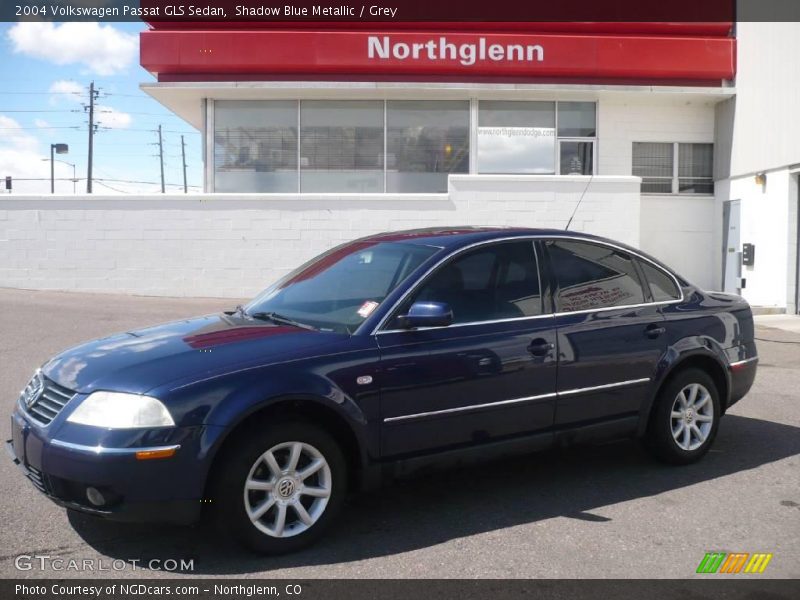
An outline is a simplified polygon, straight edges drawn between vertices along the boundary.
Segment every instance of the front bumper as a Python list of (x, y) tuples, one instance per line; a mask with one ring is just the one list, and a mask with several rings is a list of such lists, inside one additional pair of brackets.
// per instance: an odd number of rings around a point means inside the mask
[[(108, 444), (108, 430), (96, 430), (98, 439), (94, 440), (87, 428), (63, 427), (55, 433), (30, 421), (18, 409), (11, 417), (12, 438), (6, 442), (6, 449), (14, 462), (39, 491), (61, 506), (104, 518), (126, 521), (189, 523), (197, 520), (201, 512), (205, 479), (208, 468), (207, 452), (208, 430), (203, 427), (176, 428), (158, 433), (158, 445), (140, 443), (149, 438), (145, 431), (126, 438), (130, 443)], [(176, 446), (176, 453), (168, 459), (137, 460), (136, 451)], [(95, 505), (86, 497), (89, 486), (100, 491), (106, 501), (102, 506)]]

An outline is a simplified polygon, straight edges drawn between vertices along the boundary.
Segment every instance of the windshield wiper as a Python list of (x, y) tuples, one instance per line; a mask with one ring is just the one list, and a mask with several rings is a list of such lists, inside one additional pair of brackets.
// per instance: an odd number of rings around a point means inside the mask
[(254, 312), (246, 315), (254, 319), (263, 320), (269, 320), (276, 323), (288, 325), (310, 330), (316, 331), (316, 328), (310, 325), (296, 321), (292, 319), (274, 312)]

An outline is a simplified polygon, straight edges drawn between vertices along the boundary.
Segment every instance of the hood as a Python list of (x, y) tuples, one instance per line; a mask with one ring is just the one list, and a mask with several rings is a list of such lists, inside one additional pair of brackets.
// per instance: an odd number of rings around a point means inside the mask
[(221, 314), (195, 318), (117, 334), (76, 346), (56, 356), (43, 367), (44, 374), (62, 386), (81, 393), (87, 393), (97, 390), (108, 390), (142, 393), (173, 380), (208, 376), (225, 370), (244, 366), (265, 365), (307, 352), (313, 354), (315, 349), (346, 337), (342, 334), (315, 331)]

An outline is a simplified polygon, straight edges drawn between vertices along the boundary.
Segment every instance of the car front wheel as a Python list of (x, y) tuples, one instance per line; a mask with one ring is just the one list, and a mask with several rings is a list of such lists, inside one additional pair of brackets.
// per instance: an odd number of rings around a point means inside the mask
[(712, 378), (704, 371), (697, 369), (687, 369), (676, 374), (664, 387), (659, 394), (650, 420), (646, 442), (649, 448), (658, 459), (675, 464), (687, 464), (700, 459), (710, 448), (716, 435), (721, 414), (718, 390)]
[(216, 480), (214, 499), (218, 522), (239, 541), (254, 551), (270, 554), (276, 554), (294, 551), (313, 543), (325, 530), (341, 507), (346, 491), (346, 466), (344, 457), (335, 439), (325, 431), (311, 424), (298, 422), (269, 425), (265, 430), (252, 432), (225, 457)]

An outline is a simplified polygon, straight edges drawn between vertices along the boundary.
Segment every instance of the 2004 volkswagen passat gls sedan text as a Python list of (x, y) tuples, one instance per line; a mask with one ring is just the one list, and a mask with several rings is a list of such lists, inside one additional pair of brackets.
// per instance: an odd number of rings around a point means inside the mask
[(261, 553), (292, 551), (317, 539), (341, 508), (347, 490), (375, 485), (385, 475), (408, 473), (429, 463), (482, 458), (616, 436), (640, 437), (657, 458), (679, 465), (697, 460), (710, 449), (725, 411), (749, 391), (755, 376), (757, 358), (751, 309), (741, 297), (701, 291), (649, 256), (616, 242), (572, 232), (526, 229), (456, 228), (386, 233), (346, 243), (305, 264), (236, 310), (114, 335), (69, 349), (42, 365), (24, 389), (12, 418), (11, 454), (36, 487), (61, 506), (115, 519), (192, 522), (206, 506), (224, 530)]

